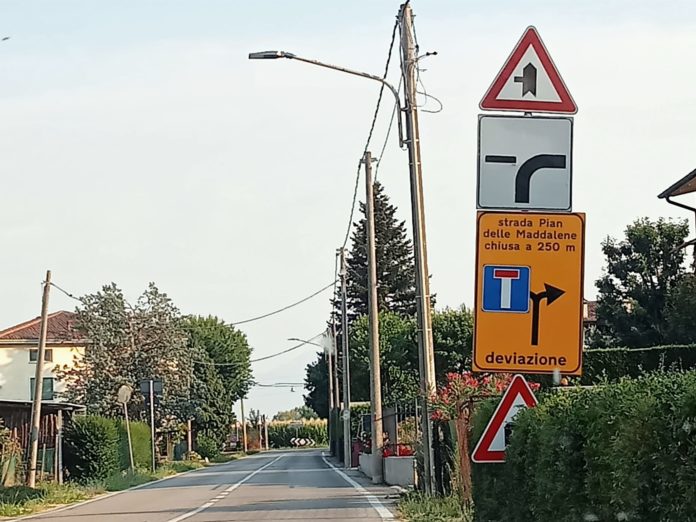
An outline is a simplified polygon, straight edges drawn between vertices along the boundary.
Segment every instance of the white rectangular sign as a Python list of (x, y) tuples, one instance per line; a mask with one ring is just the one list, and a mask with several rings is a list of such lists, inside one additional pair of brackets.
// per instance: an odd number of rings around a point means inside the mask
[(479, 115), (478, 140), (477, 209), (553, 210), (570, 212), (572, 208), (572, 118), (565, 117), (497, 116)]

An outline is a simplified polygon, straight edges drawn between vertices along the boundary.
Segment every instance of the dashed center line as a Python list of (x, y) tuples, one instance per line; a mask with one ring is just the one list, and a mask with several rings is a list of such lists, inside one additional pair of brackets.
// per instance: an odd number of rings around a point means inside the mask
[(277, 462), (278, 461), (285, 456), (284, 454), (277, 457), (270, 462), (252, 472), (236, 483), (227, 488), (216, 497), (195, 509), (167, 521), (168, 522), (180, 522), (189, 518), (209, 508), (235, 490), (256, 475)]

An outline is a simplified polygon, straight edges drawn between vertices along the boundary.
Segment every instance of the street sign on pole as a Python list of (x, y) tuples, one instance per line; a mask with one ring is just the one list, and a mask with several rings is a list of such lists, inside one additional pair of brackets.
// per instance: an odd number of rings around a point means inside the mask
[(530, 112), (544, 112), (573, 114), (577, 112), (577, 107), (540, 37), (536, 29), (530, 26), (526, 30), (480, 103), (481, 110), (504, 110)]
[(531, 408), (537, 406), (537, 401), (529, 385), (522, 375), (515, 375), (512, 380), (478, 442), (472, 454), (472, 460), (477, 463), (501, 463), (505, 461), (505, 451), (507, 444), (507, 429), (513, 421), (515, 416), (521, 408)]
[(544, 210), (570, 211), (572, 204), (572, 157), (573, 123), (570, 117), (539, 117), (479, 115), (478, 135), (477, 209)]
[(473, 370), (486, 372), (552, 373), (556, 370), (566, 375), (580, 375), (583, 333), (582, 328), (585, 214), (479, 212), (477, 222), (477, 249)]

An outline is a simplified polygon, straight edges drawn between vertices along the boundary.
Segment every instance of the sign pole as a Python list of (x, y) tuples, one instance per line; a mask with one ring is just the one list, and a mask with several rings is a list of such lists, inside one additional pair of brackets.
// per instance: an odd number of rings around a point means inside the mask
[(155, 432), (155, 424), (154, 401), (154, 384), (152, 379), (149, 380), (149, 390), (150, 412), (151, 438), (151, 448), (152, 452), (151, 461), (151, 467), (153, 472), (157, 471), (156, 470), (156, 455)]

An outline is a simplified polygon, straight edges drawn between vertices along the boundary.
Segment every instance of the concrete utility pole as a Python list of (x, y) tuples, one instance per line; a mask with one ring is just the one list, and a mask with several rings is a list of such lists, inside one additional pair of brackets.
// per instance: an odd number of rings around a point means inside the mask
[(329, 437), (329, 446), (332, 452), (334, 448), (333, 441), (334, 436), (333, 431), (333, 426), (334, 398), (333, 375), (334, 371), (333, 366), (333, 355), (332, 351), (334, 346), (333, 339), (331, 339), (332, 344), (329, 348), (326, 358), (328, 370), (328, 410), (329, 412), (327, 425)]
[(244, 405), (244, 399), (243, 396), (240, 400), (241, 415), (242, 421), (243, 450), (245, 454), (248, 451), (247, 434), (245, 414)]
[(268, 425), (268, 421), (266, 415), (263, 416), (264, 431), (265, 449), (269, 451), (269, 446)]
[(411, 189), (411, 199), (416, 279), (416, 295), (420, 381), (422, 400), (422, 424), (424, 453), (425, 491), (431, 493), (435, 493), (432, 439), (432, 426), (429, 413), (428, 398), (435, 390), (435, 379), (431, 316), (431, 303), (429, 285), (429, 278), (422, 181), (422, 170), (416, 97), (416, 82), (417, 60), (413, 27), (413, 15), (411, 5), (407, 2), (403, 4), (400, 16), (402, 63), (402, 72), (405, 90), (405, 106), (406, 140), (408, 148)]
[(342, 413), (343, 423), (344, 445), (344, 467), (348, 469), (352, 467), (351, 450), (352, 443), (351, 438), (350, 413), (350, 368), (348, 340), (349, 333), (348, 329), (347, 308), (347, 270), (345, 254), (345, 248), (340, 248), (340, 255), (341, 302), (342, 328), (343, 388), (343, 409)]
[(372, 173), (372, 156), (369, 151), (364, 154), (363, 162), (365, 166), (366, 192), (366, 224), (368, 271), (368, 307), (370, 350), (370, 392), (372, 415), (371, 431), (372, 447), (372, 475), (373, 483), (381, 483), (383, 479), (382, 461), (383, 449), (383, 435), (380, 356), (379, 324), (377, 286), (377, 273), (376, 250), (374, 204), (374, 189)]
[(30, 439), (29, 470), (28, 468), (27, 483), (28, 487), (34, 488), (36, 484), (36, 471), (38, 455), (38, 447), (40, 427), (43, 385), (43, 371), (45, 356), (45, 350), (47, 331), (47, 321), (49, 297), (51, 282), (51, 272), (49, 269), (46, 274), (43, 290), (41, 314), (40, 332), (35, 375), (34, 392)]

